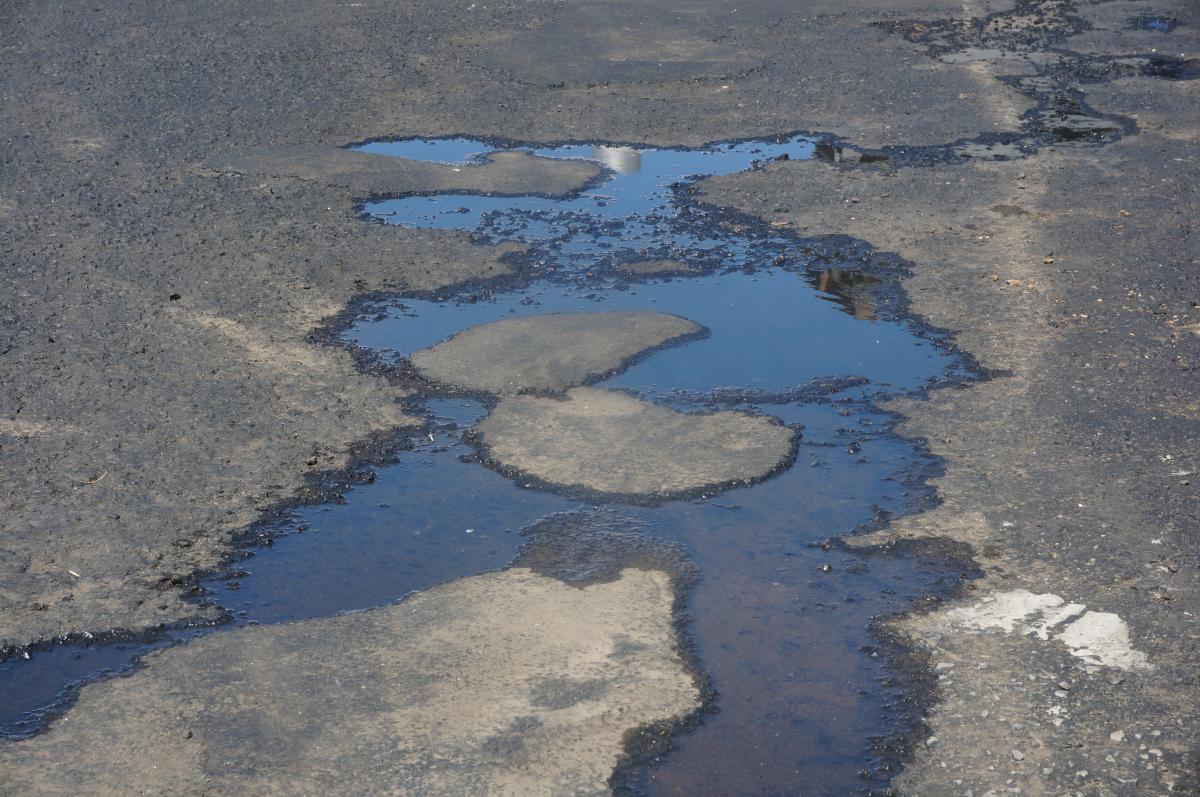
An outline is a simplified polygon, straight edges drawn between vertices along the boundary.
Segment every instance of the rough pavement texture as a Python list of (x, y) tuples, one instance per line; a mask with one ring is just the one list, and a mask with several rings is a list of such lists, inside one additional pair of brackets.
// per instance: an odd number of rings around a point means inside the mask
[[(1200, 693), (1194, 663), (1200, 653), (1197, 539), (1196, 436), (1200, 415), (1195, 376), (1200, 349), (1197, 273), (1195, 141), (1200, 128), (1200, 84), (1141, 77), (1082, 86), (1095, 108), (1136, 118), (1140, 132), (1103, 147), (1059, 145), (1024, 160), (899, 169), (880, 164), (850, 168), (815, 161), (775, 164), (761, 172), (708, 182), (707, 198), (789, 223), (807, 235), (849, 234), (915, 263), (907, 288), (915, 310), (934, 324), (958, 330), (958, 343), (989, 367), (1011, 373), (987, 382), (890, 406), (908, 416), (899, 431), (924, 438), (946, 462), (946, 474), (935, 481), (944, 504), (931, 511), (902, 519), (860, 543), (931, 534), (969, 542), (989, 575), (975, 585), (967, 603), (1024, 588), (1118, 616), (1154, 670), (1090, 668), (1066, 646), (1027, 632), (934, 633), (936, 618), (896, 623), (930, 650), (939, 673), (938, 703), (930, 719), (932, 737), (898, 783), (909, 794), (1002, 794), (1017, 786), (1026, 794), (1154, 794), (1195, 789)], [(1145, 52), (1150, 46), (1195, 54), (1195, 38), (1151, 38), (1126, 23), (1142, 5), (1114, 3), (1083, 10), (1098, 26), (1082, 36), (1119, 52)], [(1200, 26), (1197, 8), (1159, 4), (1154, 11)], [(1003, 61), (976, 66), (990, 79), (1022, 65)]]
[[(137, 629), (190, 616), (180, 585), (221, 558), (230, 536), (303, 485), (306, 472), (343, 466), (351, 443), (406, 422), (391, 404), (398, 391), (356, 372), (347, 354), (306, 344), (309, 331), (359, 293), (383, 289), (432, 291), (462, 281), (509, 274), (498, 250), (469, 245), (468, 236), (362, 223), (354, 205), (361, 192), (317, 179), (222, 173), (205, 164), (274, 147), (340, 146), (373, 137), (467, 133), (551, 140), (584, 138), (681, 145), (805, 128), (838, 132), (858, 144), (956, 139), (1016, 123), (969, 68), (929, 63), (918, 47), (873, 25), (880, 18), (916, 18), (957, 13), (958, 2), (902, 0), (864, 13), (847, 12), (841, 2), (717, 4), (476, 4), (409, 3), (401, 7), (319, 1), (166, 7), (143, 0), (126, 0), (82, 9), (71, 3), (8, 2), (0, 10), (5, 155), (0, 173), (0, 353), (0, 433), (6, 489), (0, 501), (0, 646), (112, 628)], [(618, 18), (623, 29), (662, 30), (674, 61), (692, 64), (667, 80), (631, 80), (621, 39), (604, 33)], [(580, 82), (521, 80), (488, 58), (553, 63), (567, 45), (590, 77)], [(711, 80), (712, 61), (764, 63), (761, 69)]]
[(549, 314), (506, 319), (469, 328), (432, 347), (412, 353), (409, 360), (422, 377), (438, 383), (475, 392), (510, 394), (526, 391), (558, 391), (595, 381), (627, 365), (632, 359), (663, 344), (704, 332), (703, 326), (682, 317), (651, 311), (613, 311), (592, 313)]
[(501, 468), (560, 487), (580, 489), (601, 494), (657, 498), (759, 480), (789, 461), (796, 433), (775, 419), (738, 412), (695, 414), (681, 413), (620, 392), (586, 387), (569, 390), (564, 399), (520, 396), (506, 398), (477, 426), (483, 457)]
[[(220, 557), (229, 535), (304, 484), (304, 472), (343, 465), (350, 443), (403, 422), (387, 384), (356, 372), (346, 354), (306, 343), (309, 330), (364, 290), (426, 290), (508, 272), (497, 251), (470, 245), (465, 236), (363, 224), (356, 216), (357, 191), (312, 179), (223, 175), (203, 165), (221, 154), (303, 144), (335, 147), (373, 136), (457, 134), (684, 144), (802, 129), (831, 132), (860, 147), (936, 144), (1014, 129), (1033, 103), (997, 76), (1031, 76), (1065, 51), (1111, 55), (1195, 52), (1200, 13), (1188, 2), (1032, 3), (1011, 19), (985, 20), (1011, 0), (769, 0), (681, 3), (359, 4), (316, 1), (168, 5), (132, 0), (88, 5), (14, 0), (0, 5), (0, 115), (6, 143), (0, 163), (0, 477), (0, 639), (16, 644), (75, 631), (139, 628), (190, 614), (176, 583)], [(1062, 80), (1097, 108), (1130, 117), (1137, 129), (1114, 144), (1057, 146), (1020, 161), (893, 169), (850, 162), (776, 165), (750, 178), (733, 178), (712, 195), (812, 234), (849, 233), (914, 261), (908, 292), (917, 312), (960, 333), (960, 344), (1012, 376), (894, 406), (946, 461), (941, 508), (893, 525), (888, 535), (943, 535), (971, 542), (989, 573), (977, 591), (985, 596), (1023, 588), (1119, 615), (1156, 669), (1150, 673), (1088, 673), (1064, 646), (998, 630), (928, 641), (942, 677), (928, 743), (898, 783), (909, 794), (1114, 794), (1196, 790), (1196, 606), (1195, 369), (1196, 84), (1135, 76), (1086, 83), (1068, 68)], [(876, 22), (965, 32), (1034, 31), (1020, 48), (983, 39), (939, 55)], [(1088, 23), (1060, 42), (1038, 32), (1052, 6)], [(1131, 19), (1155, 12), (1180, 23), (1171, 34), (1135, 28)], [(630, 56), (630, 41), (656, 48), (656, 57)]]
[(460, 580), (415, 595), (393, 606), (320, 620), (218, 633), (152, 656), (136, 674), (87, 687), (67, 720), (35, 739), (0, 746), (0, 791), (6, 794), (205, 794), (600, 795), (621, 756), (626, 732), (698, 709), (699, 693), (676, 651), (671, 578), (659, 570), (626, 569), (610, 581), (578, 587), (519, 568)]
[(646, 535), (637, 519), (617, 511), (593, 508), (584, 511), (556, 513), (523, 530), (527, 541), (520, 549), (513, 564), (577, 586), (608, 582), (618, 578), (629, 567), (663, 571), (671, 575), (681, 594), (699, 576), (698, 570), (689, 560), (684, 545)]

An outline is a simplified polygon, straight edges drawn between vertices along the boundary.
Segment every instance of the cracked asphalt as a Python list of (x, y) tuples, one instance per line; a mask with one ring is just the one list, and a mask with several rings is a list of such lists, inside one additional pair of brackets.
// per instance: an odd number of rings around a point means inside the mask
[[(0, 10), (4, 153), (0, 159), (0, 281), (0, 644), (8, 654), (66, 637), (140, 631), (206, 614), (188, 599), (196, 574), (221, 562), (234, 535), (417, 420), (402, 411), (403, 389), (312, 334), (359, 296), (385, 290), (431, 291), (508, 274), (503, 248), (472, 245), (465, 236), (364, 223), (354, 204), (366, 193), (411, 190), (412, 180), (461, 180), (426, 168), (416, 175), (253, 167), (254, 153), (324, 149), (375, 137), (451, 135), (681, 145), (802, 130), (830, 136), (825, 156), (705, 181), (702, 199), (794, 227), (807, 237), (849, 236), (907, 260), (913, 272), (904, 284), (913, 313), (955, 334), (993, 379), (888, 406), (944, 461), (939, 506), (847, 542), (871, 546), (931, 536), (969, 545), (984, 574), (953, 605), (888, 622), (936, 681), (926, 726), (892, 788), (908, 795), (1200, 793), (1198, 634), (1197, 358), (1200, 347), (1197, 6), (1184, 0), (747, 2), (269, 3), (117, 3), (6, 2)], [(560, 656), (601, 607), (613, 653), (595, 671), (630, 685), (620, 702), (583, 689), (594, 711), (569, 727), (574, 751), (515, 719), (542, 719), (561, 702), (537, 697), (570, 674), (514, 661), (518, 715), (491, 718), (489, 748), (465, 731), (445, 755), (470, 765), (459, 781), (404, 773), (408, 790), (600, 793), (629, 749), (627, 731), (694, 711), (699, 684), (671, 641), (672, 600), (666, 577), (629, 575), (574, 601), (556, 636), (527, 643)], [(167, 651), (159, 668), (95, 687), (45, 736), (0, 743), (0, 792), (76, 793), (90, 771), (108, 771), (102, 792), (206, 793), (277, 788), (168, 738), (154, 749), (155, 774), (122, 783), (100, 739), (121, 730), (123, 762), (137, 767), (148, 713), (167, 728), (180, 699), (202, 714), (204, 696), (177, 694), (188, 657), (245, 661), (247, 690), (226, 698), (251, 707), (281, 679), (260, 674), (265, 661), (300, 667), (312, 643), (352, 644), (352, 630), (238, 631), (235, 639)], [(1119, 618), (1118, 632), (1085, 643), (1064, 624), (1039, 635), (1034, 612), (991, 626), (949, 614), (1023, 591)], [(521, 761), (555, 761), (556, 785), (494, 763), (515, 737), (530, 739)], [(427, 705), (464, 730), (480, 703), (437, 684)], [(558, 581), (516, 570), (465, 585), (506, 606), (503, 581), (523, 579), (552, 594)], [(371, 749), (390, 742), (384, 716), (432, 728), (419, 708), (372, 707)], [(517, 650), (505, 624), (521, 612), (469, 619), (491, 651)], [(340, 766), (340, 729), (321, 726), (306, 766)], [(616, 619), (633, 604), (643, 648), (631, 653)], [(421, 597), (436, 626), (438, 593), (457, 606), (470, 596), (445, 585)], [(427, 674), (453, 680), (457, 657), (432, 650)], [(1149, 667), (1107, 666), (1108, 657), (1126, 643)], [(595, 175), (541, 175), (551, 193)], [(373, 681), (366, 702), (393, 700), (396, 687)], [(245, 738), (282, 742), (242, 715)], [(498, 163), (488, 191), (522, 177)], [(656, 679), (620, 669), (639, 659), (653, 662)], [(59, 751), (85, 751), (73, 770), (56, 765)], [(204, 749), (230, 750), (212, 722)], [(360, 622), (404, 628), (387, 610)], [(306, 693), (305, 711), (332, 705)]]

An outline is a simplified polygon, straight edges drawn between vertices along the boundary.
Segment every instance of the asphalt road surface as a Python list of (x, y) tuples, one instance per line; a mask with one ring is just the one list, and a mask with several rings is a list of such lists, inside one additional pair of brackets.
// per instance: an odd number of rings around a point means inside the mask
[[(824, 141), (816, 156), (700, 181), (699, 199), (818, 241), (849, 238), (906, 261), (906, 312), (949, 332), (990, 378), (886, 405), (941, 461), (936, 506), (844, 540), (846, 546), (941, 545), (979, 570), (952, 598), (885, 620), (924, 685), (911, 697), (925, 719), (896, 748), (888, 789), (913, 795), (1200, 793), (1199, 550), (1200, 197), (1200, 7), (1185, 0), (598, 2), (393, 2), (7, 3), (0, 6), (0, 479), (0, 648), (14, 663), (60, 642), (100, 641), (221, 619), (218, 608), (195, 601), (196, 578), (228, 559), (233, 539), (281, 508), (330, 497), (325, 486), (384, 459), (423, 421), (405, 409), (412, 387), (319, 333), (364, 295), (437, 291), (513, 277), (512, 244), (474, 244), (466, 234), (367, 223), (356, 204), (369, 195), (462, 191), (569, 195), (596, 179), (595, 168), (514, 156), (470, 172), (421, 164), (366, 166), (338, 146), (374, 138), (450, 136), (673, 146), (805, 132)], [(432, 793), (593, 794), (620, 788), (621, 767), (664, 753), (709, 701), (703, 661), (679, 641), (684, 595), (695, 576), (681, 551), (581, 520), (588, 578), (559, 556), (533, 557), (362, 613), (216, 633), (151, 656), (133, 676), (94, 683), (32, 738), (0, 741), (0, 794)]]

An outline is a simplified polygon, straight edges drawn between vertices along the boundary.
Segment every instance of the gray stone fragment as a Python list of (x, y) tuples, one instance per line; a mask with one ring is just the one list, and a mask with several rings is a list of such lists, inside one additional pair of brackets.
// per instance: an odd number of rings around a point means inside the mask
[(478, 427), (484, 456), (498, 464), (554, 485), (608, 494), (660, 497), (760, 479), (787, 462), (791, 456), (794, 432), (774, 419), (737, 412), (702, 414), (681, 413), (620, 392), (591, 388), (574, 388), (562, 399), (522, 396), (506, 397)]
[(529, 390), (558, 391), (590, 382), (616, 370), (644, 351), (682, 337), (701, 333), (704, 327), (678, 316), (651, 311), (615, 311), (591, 313), (551, 314), (506, 319), (472, 327), (435, 346), (413, 353), (410, 359), (417, 372), (431, 381), (475, 391), (508, 394)]

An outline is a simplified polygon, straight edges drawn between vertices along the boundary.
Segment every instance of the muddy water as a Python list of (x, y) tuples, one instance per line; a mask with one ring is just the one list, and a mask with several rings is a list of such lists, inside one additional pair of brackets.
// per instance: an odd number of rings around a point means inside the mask
[[(687, 317), (708, 327), (707, 337), (658, 351), (599, 383), (686, 411), (735, 408), (772, 415), (803, 431), (795, 465), (760, 484), (653, 506), (608, 503), (632, 528), (684, 544), (702, 575), (688, 596), (686, 633), (716, 697), (696, 726), (678, 738), (675, 751), (640, 760), (617, 774), (617, 787), (650, 794), (846, 794), (884, 785), (892, 762), (871, 741), (909, 728), (913, 714), (870, 626), (873, 620), (947, 590), (962, 576), (958, 567), (908, 556), (855, 554), (826, 542), (888, 515), (917, 511), (932, 499), (920, 480), (936, 465), (915, 442), (898, 437), (875, 405), (880, 398), (970, 376), (969, 366), (937, 335), (905, 318), (895, 264), (850, 244), (803, 241), (787, 229), (696, 204), (691, 189), (697, 177), (741, 170), (773, 157), (811, 158), (814, 144), (800, 137), (683, 150), (599, 146), (531, 147), (544, 157), (595, 158), (610, 168), (604, 180), (576, 197), (417, 196), (365, 203), (364, 212), (387, 223), (470, 231), (480, 242), (518, 241), (527, 249), (512, 261), (520, 275), (507, 282), (428, 297), (403, 297), (369, 308), (342, 336), (388, 363), (476, 324), (517, 315), (611, 309), (654, 309)], [(443, 581), (503, 567), (517, 554), (524, 530), (549, 514), (589, 508), (551, 491), (529, 488), (479, 464), (462, 434), (488, 411), (484, 402), (426, 391), (413, 403), (430, 421), (395, 465), (379, 469), (373, 483), (355, 486), (342, 503), (302, 507), (278, 523), (272, 545), (204, 584), (238, 624), (306, 619), (388, 603)], [(60, 698), (64, 685), (106, 669), (120, 671), (140, 651), (205, 632), (191, 629), (123, 645), (67, 646), (0, 664), (0, 716), (12, 734), (34, 732), (46, 719), (35, 711)], [(497, 146), (464, 138), (367, 144), (362, 149), (389, 155), (464, 164)], [(674, 261), (676, 272), (661, 276), (636, 273), (647, 261)]]

